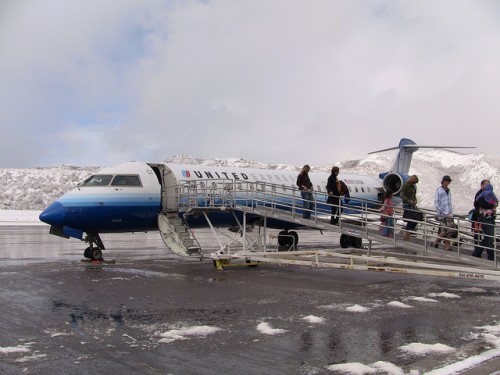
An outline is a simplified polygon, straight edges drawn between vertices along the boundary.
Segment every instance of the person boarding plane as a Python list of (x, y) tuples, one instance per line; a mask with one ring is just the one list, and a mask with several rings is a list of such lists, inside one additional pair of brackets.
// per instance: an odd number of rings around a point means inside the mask
[[(257, 187), (271, 184), (283, 187), (283, 191), (292, 192), (295, 188), (296, 172), (258, 169), (135, 162), (128, 162), (111, 167), (103, 168), (60, 197), (46, 208), (39, 216), (40, 220), (50, 225), (50, 233), (67, 238), (73, 237), (88, 242), (90, 246), (85, 249), (84, 256), (94, 260), (102, 259), (102, 251), (105, 247), (100, 237), (100, 233), (114, 233), (160, 231), (166, 244), (175, 252), (183, 255), (198, 254), (200, 249), (196, 241), (170, 241), (165, 238), (181, 238), (182, 222), (191, 227), (208, 226), (208, 219), (200, 215), (187, 215), (179, 209), (182, 200), (179, 186), (188, 186), (193, 189), (203, 189), (209, 199), (216, 199), (221, 194), (210, 187), (216, 186), (215, 181), (225, 180), (234, 183), (246, 183)], [(411, 139), (402, 138), (398, 147), (377, 151), (381, 152), (395, 149), (399, 150), (392, 166), (388, 171), (380, 174), (377, 178), (365, 175), (340, 173), (339, 179), (344, 181), (350, 191), (351, 205), (356, 204), (356, 199), (378, 203), (384, 191), (391, 190), (396, 196), (407, 179), (413, 153), (421, 147), (445, 148), (441, 146), (417, 146)], [(235, 224), (237, 217), (221, 210), (209, 212), (210, 221), (218, 226), (230, 226)], [(328, 174), (311, 172), (310, 177), (315, 191), (324, 193)], [(293, 223), (276, 220), (273, 224), (275, 228), (287, 230), (293, 228)], [(290, 200), (290, 193), (283, 193), (280, 199)], [(257, 224), (262, 218), (255, 215), (252, 219)], [(295, 237), (295, 244), (298, 240), (298, 235), (293, 231)]]

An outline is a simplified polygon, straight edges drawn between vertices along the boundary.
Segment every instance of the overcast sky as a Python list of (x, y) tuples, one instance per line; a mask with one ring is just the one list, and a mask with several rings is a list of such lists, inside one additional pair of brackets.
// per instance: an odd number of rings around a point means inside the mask
[(499, 156), (500, 124), (500, 2), (495, 0), (445, 1), (336, 1), (250, 0), (246, 1), (74, 0), (0, 1), (0, 125), (1, 129), (0, 168), (66, 164), (103, 166), (131, 160), (160, 162), (180, 153), (197, 157), (237, 157), (271, 163), (326, 165), (334, 161), (364, 158), (367, 152), (398, 145), (400, 137), (409, 137), (418, 144), (478, 146), (477, 151)]

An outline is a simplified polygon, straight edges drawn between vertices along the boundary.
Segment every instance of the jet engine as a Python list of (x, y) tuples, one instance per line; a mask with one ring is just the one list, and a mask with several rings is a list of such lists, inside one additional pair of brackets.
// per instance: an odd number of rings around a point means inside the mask
[(399, 194), (403, 185), (409, 178), (409, 176), (407, 175), (395, 173), (388, 173), (384, 176), (379, 176), (384, 179), (383, 180), (382, 184), (384, 191), (392, 190), (393, 194), (395, 195)]

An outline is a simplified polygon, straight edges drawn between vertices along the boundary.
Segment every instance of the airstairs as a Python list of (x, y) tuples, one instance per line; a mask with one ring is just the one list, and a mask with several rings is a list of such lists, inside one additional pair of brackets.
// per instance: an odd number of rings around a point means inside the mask
[(172, 212), (160, 213), (158, 217), (158, 225), (161, 236), (166, 246), (170, 248), (175, 253), (179, 255), (201, 255), (201, 248), (198, 242), (192, 233), (188, 225), (183, 219), (179, 217), (178, 212)]
[[(290, 186), (258, 182), (210, 179), (193, 181), (181, 181), (176, 189), (178, 205), (178, 212), (160, 216), (162, 236), (167, 245), (177, 247), (173, 251), (179, 254), (196, 254), (201, 252), (198, 242), (190, 242), (194, 237), (182, 239), (180, 233), (186, 229), (184, 224), (176, 224), (179, 216), (187, 218), (191, 215), (204, 215), (219, 243), (220, 249), (210, 255), (219, 270), (234, 265), (254, 266), (263, 263), (288, 264), (323, 267), (380, 271), (455, 277), (475, 279), (500, 280), (497, 246), (494, 240), (495, 261), (491, 261), (470, 256), (473, 241), (470, 221), (456, 216), (457, 236), (451, 239), (454, 245), (451, 252), (431, 246), (438, 236), (438, 224), (433, 211), (424, 211), (424, 220), (419, 223), (410, 241), (406, 241), (396, 228), (393, 238), (380, 235), (380, 214), (376, 202), (354, 198), (347, 204), (341, 204), (343, 210), (338, 225), (329, 224), (332, 205), (326, 203), (326, 194), (315, 192), (315, 207), (311, 212), (311, 219), (303, 219), (303, 202), (298, 190)], [(285, 252), (281, 243), (276, 244), (276, 239), (267, 234), (268, 223), (272, 220), (294, 229), (312, 229), (340, 234), (341, 247), (324, 250), (301, 250), (294, 241), (280, 241), (280, 236), (296, 237), (296, 232), (281, 232), (277, 240), (288, 245)], [(211, 222), (211, 218), (223, 214), (232, 214), (240, 230), (231, 237), (224, 235), (225, 239), (221, 240), (222, 235)], [(256, 239), (247, 233), (247, 223), (259, 219), (263, 233)], [(402, 209), (395, 209), (394, 223), (402, 223)]]

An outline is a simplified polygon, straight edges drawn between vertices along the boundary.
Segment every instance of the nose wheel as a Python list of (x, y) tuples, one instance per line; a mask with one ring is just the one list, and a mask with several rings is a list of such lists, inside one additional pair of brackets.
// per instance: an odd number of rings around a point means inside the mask
[(88, 234), (85, 240), (85, 241), (89, 243), (90, 246), (85, 249), (83, 254), (85, 258), (87, 258), (91, 260), (103, 260), (102, 254), (102, 250), (105, 249), (101, 239), (98, 233), (91, 233), (93, 234)]
[(88, 246), (84, 251), (84, 257), (93, 260), (103, 260), (102, 256), (102, 252), (100, 248), (96, 247), (92, 247)]

